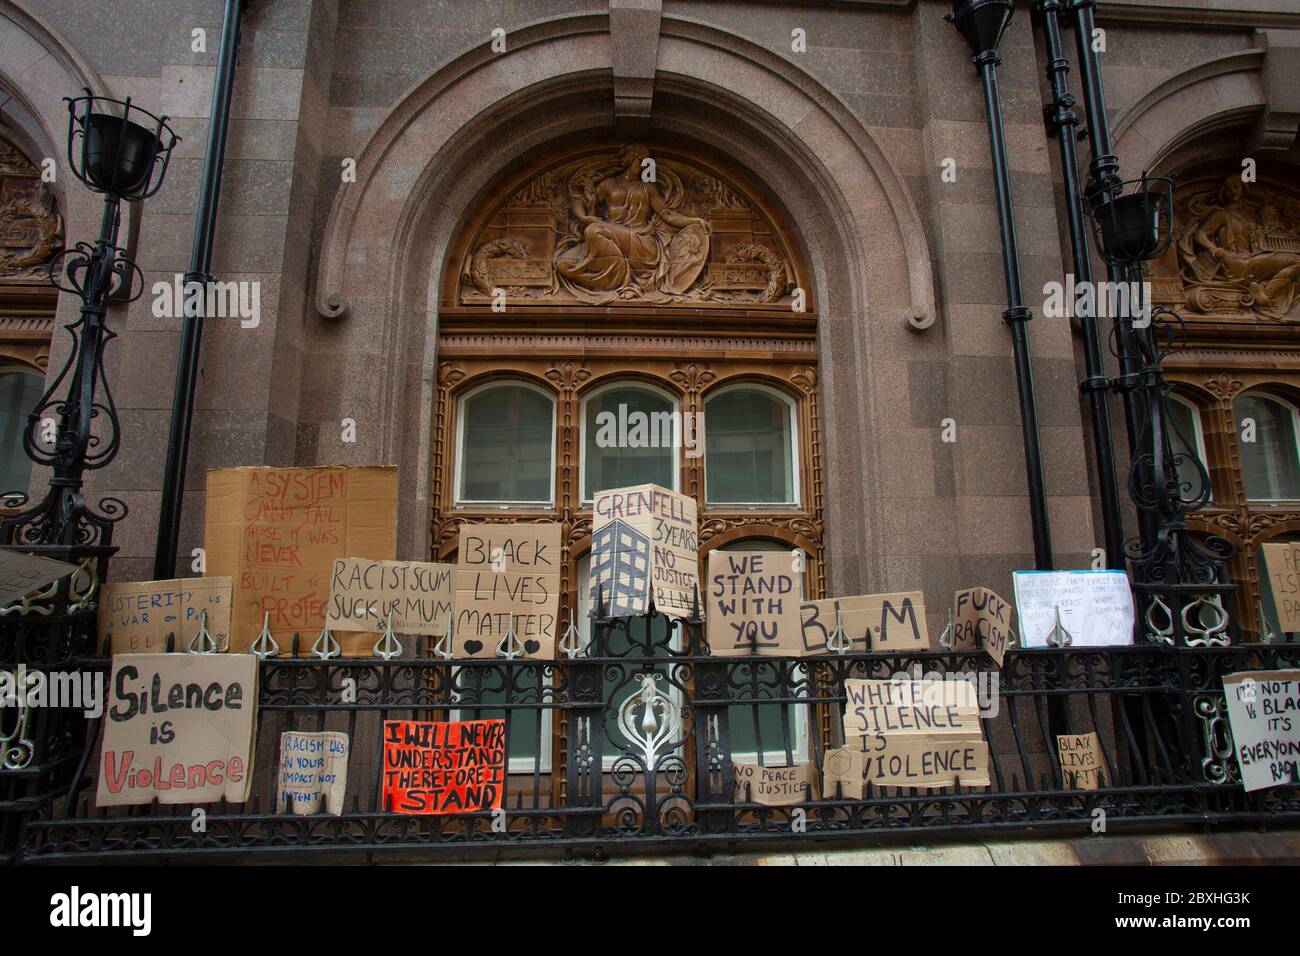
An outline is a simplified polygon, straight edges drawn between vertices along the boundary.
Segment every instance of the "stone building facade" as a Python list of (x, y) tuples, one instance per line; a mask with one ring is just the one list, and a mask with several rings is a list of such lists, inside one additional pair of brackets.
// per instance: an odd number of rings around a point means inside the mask
[[(702, 547), (804, 547), (814, 596), (922, 589), (936, 609), (959, 587), (983, 584), (1007, 593), (1011, 571), (1032, 566), (1028, 504), (983, 94), (966, 45), (937, 0), (488, 0), (257, 0), (245, 16), (212, 272), (220, 279), (260, 282), (260, 321), (210, 320), (205, 328), (178, 572), (202, 543), (204, 471), (221, 466), (395, 463), (399, 468), (399, 557), (448, 557), (458, 522), (493, 516), (564, 524), (570, 608), (590, 536), (584, 423), (602, 389), (643, 390), (688, 413), (733, 394), (731, 421), (772, 415), (762, 440), (783, 445), (754, 493), (711, 492), (709, 457), (673, 459), (671, 480), (702, 503)], [(1300, 309), (1300, 12), (1290, 0), (1109, 0), (1098, 9), (1107, 100), (1124, 176), (1152, 171), (1179, 181), (1178, 239), (1154, 274), (1158, 297), (1185, 316), (1191, 344), (1169, 367), (1211, 468), (1214, 501), (1197, 527), (1229, 535), (1243, 550), (1232, 571), (1246, 586), (1239, 617), (1250, 631), (1259, 594), (1255, 549), (1267, 538), (1300, 532), (1299, 430), (1300, 364), (1293, 346)], [(94, 236), (98, 201), (62, 170), (68, 97), (85, 86), (169, 115), (182, 137), (161, 193), (130, 212), (124, 230), (149, 288), (187, 270), (223, 4), (220, 0), (0, 0), (0, 236), (0, 370), (30, 378), (63, 362), (75, 303), (44, 291), (32, 269), (59, 246)], [(1043, 316), (1039, 291), (1071, 270), (1056, 147), (1044, 128), (1047, 56), (1029, 4), (1017, 4), (999, 67), (1026, 293), (1056, 565), (1087, 568), (1100, 539), (1078, 335), (1068, 319)], [(150, 294), (111, 310), (107, 374), (124, 428), (121, 456), (89, 487), (127, 502), (113, 578), (149, 577), (180, 323), (155, 316)], [(477, 392), (506, 382), (521, 409), (537, 395), (550, 412), (549, 491), (476, 494), (466, 489), (464, 432)], [(1272, 415), (1267, 461), (1238, 444), (1238, 417)], [(664, 175), (629, 199), (609, 180), (648, 157)], [(535, 464), (487, 457), (481, 470), (528, 474)], [(1227, 189), (1246, 158), (1258, 165), (1253, 183)], [(1123, 422), (1115, 402), (1116, 443), (1123, 477)], [(36, 173), (50, 156), (58, 172), (49, 184)], [(754, 429), (735, 428), (754, 455)]]

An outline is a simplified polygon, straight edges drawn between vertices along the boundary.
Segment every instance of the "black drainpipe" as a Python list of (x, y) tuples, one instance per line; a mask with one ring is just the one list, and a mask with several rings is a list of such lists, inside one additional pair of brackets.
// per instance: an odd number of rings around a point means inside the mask
[(1023, 303), (1018, 244), (1016, 233), (1000, 96), (995, 68), (1001, 61), (996, 50), (1013, 12), (1013, 0), (954, 0), (952, 14), (947, 17), (967, 40), (974, 52), (972, 61), (980, 70), (989, 125), (991, 155), (1000, 228), (1007, 302), (1003, 317), (1011, 329), (1021, 415), (1036, 570), (1053, 570), (1053, 561), (1033, 378), (1025, 323), (1033, 316)]
[[(1099, 62), (1093, 46), (1096, 0), (1067, 0), (1068, 9), (1072, 15), (1081, 79), (1087, 131), (1092, 153), (1085, 196), (1091, 203), (1105, 202), (1121, 181), (1118, 173), (1119, 163), (1114, 151), (1105, 104), (1105, 98)], [(1119, 317), (1115, 322), (1122, 327), (1117, 339), (1117, 356), (1120, 374), (1114, 383), (1123, 400), (1130, 460), (1134, 457), (1137, 439), (1144, 429), (1145, 416), (1134, 390), (1138, 384), (1138, 364), (1128, 349), (1127, 320)], [(1155, 521), (1150, 514), (1138, 508), (1138, 520), (1142, 550), (1150, 548), (1155, 540)], [(1130, 278), (1126, 269), (1107, 264), (1107, 279), (1112, 282), (1126, 282)]]
[[(178, 354), (177, 371), (162, 487), (154, 566), (155, 580), (175, 577), (179, 533), (188, 450), (199, 364), (203, 317), (201, 305), (196, 315), (185, 311)], [(227, 0), (213, 94), (190, 266), (184, 278), (184, 288), (189, 290), (194, 282), (204, 285), (212, 280), (210, 270), (236, 58), (240, 35), (240, 22), (247, 0)]]
[[(1048, 132), (1056, 136), (1066, 197), (1066, 207), (1074, 274), (1077, 282), (1091, 284), (1093, 279), (1091, 258), (1084, 218), (1075, 135), (1078, 117), (1073, 108), (1076, 102), (1068, 87), (1069, 60), (1063, 54), (1058, 16), (1063, 7), (1060, 0), (1040, 0), (1048, 59), (1047, 74), (1054, 100), (1043, 109)], [(1108, 398), (1110, 383), (1105, 371), (1096, 314), (1078, 316), (1083, 337), (1086, 377), (1079, 387), (1087, 394), (1090, 407), (1092, 436), (1097, 472), (1107, 568), (1124, 570), (1126, 566), (1122, 515), (1115, 475), (1114, 455)]]

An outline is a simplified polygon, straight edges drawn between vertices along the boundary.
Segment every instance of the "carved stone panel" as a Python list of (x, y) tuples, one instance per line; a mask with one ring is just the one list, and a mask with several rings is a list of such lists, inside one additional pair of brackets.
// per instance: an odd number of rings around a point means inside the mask
[(500, 304), (589, 306), (640, 305), (720, 308), (789, 307), (798, 279), (790, 248), (771, 218), (739, 187), (689, 159), (636, 144), (584, 152), (580, 157), (556, 161), (516, 182), (462, 246), (452, 302), (464, 306)]
[(1178, 179), (1175, 200), (1175, 235), (1170, 250), (1152, 269), (1153, 300), (1173, 305), (1190, 321), (1218, 321), (1226, 323), (1300, 323), (1300, 191), (1284, 178), (1262, 173), (1256, 182), (1243, 182), (1241, 168), (1210, 170)]
[(45, 280), (45, 266), (63, 247), (63, 220), (57, 209), (53, 192), (40, 178), (40, 171), (12, 144), (0, 137), (0, 282)]

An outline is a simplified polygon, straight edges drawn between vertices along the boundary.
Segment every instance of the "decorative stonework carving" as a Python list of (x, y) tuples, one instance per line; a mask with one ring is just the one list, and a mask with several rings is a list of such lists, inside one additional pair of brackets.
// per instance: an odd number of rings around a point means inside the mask
[(1253, 184), (1244, 183), (1239, 169), (1225, 175), (1206, 175), (1180, 183), (1175, 202), (1175, 243), (1171, 251), (1172, 261), (1163, 263), (1154, 277), (1156, 301), (1181, 301), (1188, 317), (1230, 318), (1239, 316), (1268, 321), (1300, 321), (1300, 196), (1281, 184), (1263, 180)]
[[(478, 247), (469, 258), (462, 276), (462, 280), (473, 286), (481, 295), (489, 297), (493, 294), (493, 277), (489, 270), (489, 260), (505, 258), (525, 261), (528, 257), (527, 245), (517, 239), (501, 238), (487, 242)], [(503, 270), (498, 268), (497, 273), (501, 274)]]
[(469, 244), (462, 266), (456, 300), (461, 305), (489, 305), (495, 290), (502, 290), (510, 304), (560, 304), (602, 306), (621, 304), (711, 307), (777, 305), (787, 302), (796, 282), (794, 267), (779, 232), (737, 188), (685, 160), (655, 153), (641, 144), (629, 144), (620, 149), (565, 162), (533, 176), (503, 201)]
[(1214, 531), (1232, 536), (1249, 546), (1281, 524), (1294, 521), (1300, 517), (1297, 513), (1284, 511), (1261, 513), (1252, 513), (1248, 508), (1242, 507), (1235, 511), (1227, 511), (1215, 514), (1210, 514), (1199, 519), (1199, 524)]
[[(754, 337), (710, 335), (706, 336), (623, 334), (596, 334), (562, 333), (518, 334), (494, 332), (474, 333), (444, 333), (440, 338), (440, 350), (473, 351), (490, 351), (516, 355), (527, 350), (538, 350), (624, 353), (639, 356), (655, 353), (665, 354), (724, 353), (753, 349)], [(767, 352), (816, 354), (816, 343), (807, 339), (765, 338), (762, 347)]]
[(1241, 380), (1226, 373), (1206, 377), (1203, 383), (1204, 388), (1222, 402), (1229, 402), (1244, 388), (1244, 384)]
[(53, 192), (41, 180), (39, 171), (12, 143), (0, 138), (0, 279), (7, 280), (45, 279), (45, 266), (63, 248), (63, 219), (57, 210)]

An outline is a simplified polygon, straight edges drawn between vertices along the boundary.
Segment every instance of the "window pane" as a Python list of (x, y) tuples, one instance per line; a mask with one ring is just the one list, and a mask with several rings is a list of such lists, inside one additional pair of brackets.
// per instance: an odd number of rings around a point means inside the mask
[(22, 437), (27, 415), (35, 408), (43, 392), (44, 380), (42, 376), (34, 372), (11, 369), (0, 372), (0, 493), (15, 491), (26, 492), (31, 472), (31, 462), (22, 448)]
[[(529, 707), (512, 709), (507, 720), (507, 749), (511, 772), (520, 773), (540, 769), (549, 769), (548, 741), (539, 735), (539, 710)], [(475, 668), (459, 675), (460, 684), (469, 688), (473, 696), (465, 702), (485, 705), (506, 703), (508, 691), (498, 686), (501, 680), (498, 673)], [(458, 710), (454, 720), (507, 719), (507, 712), (502, 708), (464, 706)], [(516, 688), (514, 695), (516, 704), (534, 704), (543, 698), (535, 684), (526, 688)], [(543, 734), (550, 736), (550, 711), (546, 711), (541, 723)], [(474, 687), (475, 679), (490, 682), (493, 686)]]
[[(1293, 413), (1289, 405), (1261, 395), (1245, 395), (1234, 401), (1234, 408), (1246, 495), (1253, 500), (1300, 499), (1300, 462), (1298, 458)], [(1252, 421), (1254, 442), (1246, 440), (1250, 435)]]
[(722, 503), (794, 503), (793, 430), (789, 405), (775, 396), (760, 389), (736, 388), (718, 395), (707, 402), (705, 428), (706, 462), (706, 497), (708, 501)]
[(648, 483), (653, 483), (675, 490), (677, 486), (674, 450), (674, 403), (664, 396), (646, 389), (631, 387), (619, 387), (600, 392), (586, 402), (583, 498), (590, 501), (598, 491)]
[(553, 403), (549, 397), (531, 389), (518, 386), (501, 386), (477, 392), (464, 402), (460, 501), (523, 502), (550, 502), (552, 485)]
[[(728, 707), (732, 755), (756, 755), (761, 741), (765, 766), (780, 766), (786, 763), (787, 747), (796, 761), (805, 745), (798, 734), (797, 713), (806, 705), (792, 704), (786, 706), (786, 720), (782, 721), (782, 704), (739, 704)], [(758, 687), (766, 689), (775, 696), (782, 696), (783, 692), (777, 687), (781, 668), (773, 663), (760, 663), (755, 665), (754, 678)]]
[[(1170, 397), (1166, 402), (1167, 421), (1170, 444), (1174, 454), (1201, 458), (1199, 420), (1198, 414), (1194, 406)], [(1199, 494), (1203, 479), (1196, 468), (1188, 461), (1183, 461), (1177, 468), (1177, 477), (1180, 484), (1186, 489), (1179, 492), (1185, 499), (1192, 499)], [(1201, 463), (1206, 464), (1202, 458)]]

